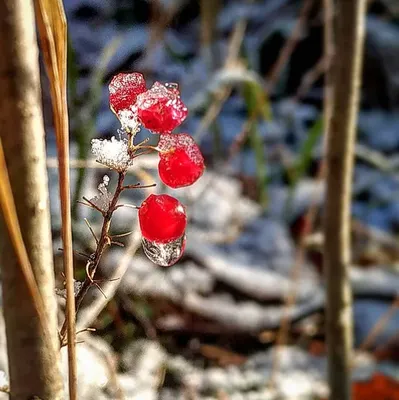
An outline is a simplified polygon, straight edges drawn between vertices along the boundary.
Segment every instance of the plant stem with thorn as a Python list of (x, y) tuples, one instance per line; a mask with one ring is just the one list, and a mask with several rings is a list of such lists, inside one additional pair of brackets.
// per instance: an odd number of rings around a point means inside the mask
[[(126, 171), (119, 172), (117, 187), (107, 211), (103, 211), (96, 207), (93, 207), (89, 202), (89, 205), (102, 213), (103, 219), (102, 227), (100, 237), (97, 242), (96, 250), (87, 262), (87, 269), (88, 273), (79, 291), (76, 295), (75, 301), (76, 305), (76, 311), (77, 313), (84, 298), (91, 286), (96, 285), (94, 279), (99, 263), (104, 252), (112, 243), (112, 239), (109, 235), (110, 226), (113, 214), (118, 207), (118, 202), (120, 195), (124, 189), (128, 188), (123, 185), (126, 174)], [(61, 347), (62, 346), (66, 345), (66, 334), (67, 324), (65, 319), (60, 332)]]

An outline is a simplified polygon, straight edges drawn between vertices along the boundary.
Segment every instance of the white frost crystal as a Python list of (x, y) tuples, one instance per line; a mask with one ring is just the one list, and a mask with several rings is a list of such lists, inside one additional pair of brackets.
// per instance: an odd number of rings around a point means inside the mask
[(137, 118), (137, 112), (136, 110), (132, 108), (133, 109), (122, 110), (118, 113), (118, 117), (121, 123), (123, 129), (134, 134), (136, 134), (140, 129), (140, 124)]
[(92, 152), (96, 157), (96, 161), (106, 166), (119, 172), (123, 172), (130, 166), (133, 164), (133, 160), (128, 152), (128, 143), (126, 139), (121, 139), (119, 140), (112, 136), (111, 140), (103, 139), (93, 139), (91, 143), (92, 145)]
[(109, 182), (109, 177), (106, 175), (104, 175), (103, 180), (103, 182), (99, 184), (98, 189), (100, 193), (99, 195), (94, 197), (90, 199), (91, 202), (104, 212), (107, 212), (111, 203), (113, 197), (112, 193), (108, 191), (107, 187)]

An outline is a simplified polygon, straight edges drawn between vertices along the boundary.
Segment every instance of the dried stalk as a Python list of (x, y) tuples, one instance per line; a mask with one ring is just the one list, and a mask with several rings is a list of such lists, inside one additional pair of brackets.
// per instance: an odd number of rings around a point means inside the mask
[(0, 138), (0, 203), (3, 215), (4, 223), (6, 227), (20, 268), (33, 304), (35, 308), (43, 330), (43, 334), (49, 334), (48, 329), (48, 322), (46, 314), (44, 312), (45, 309), (41, 295), (36, 282), (35, 278), (23, 240), (21, 229), (19, 223), (10, 182), (9, 180), (3, 147)]
[(52, 251), (45, 154), (43, 119), (42, 117), (38, 58), (32, 1), (23, 0), (0, 0), (0, 85), (2, 92), (0, 99), (0, 133), (12, 190), (23, 239), (42, 300), (41, 312), (45, 317), (44, 322), (45, 326), (44, 333), (36, 308), (19, 267), (19, 261), (7, 234), (2, 235), (3, 249), (0, 253), (2, 267), (2, 282), (11, 390), (11, 399), (22, 400), (36, 396), (43, 399), (63, 399), (62, 377), (59, 366), (59, 359)]
[(70, 191), (69, 160), (69, 131), (66, 76), (67, 72), (66, 62), (67, 52), (67, 28), (65, 14), (61, 0), (37, 0), (35, 3), (38, 29), (40, 37), (46, 70), (49, 78), (57, 146), (59, 169), (59, 179), (62, 225), (62, 238), (64, 250), (63, 254), (64, 262), (64, 272), (66, 281), (67, 301), (66, 313), (68, 321), (68, 350), (69, 394), (71, 400), (77, 400), (77, 372), (76, 351), (74, 282), (71, 216)]
[(350, 374), (352, 343), (352, 315), (351, 290), (349, 278), (351, 256), (350, 252), (351, 186), (353, 170), (355, 137), (359, 99), (359, 93), (365, 26), (366, 0), (337, 0), (337, 20), (336, 49), (332, 67), (334, 92), (332, 112), (327, 139), (327, 186), (324, 230), (325, 234), (324, 257), (327, 282), (327, 312), (328, 372), (331, 399), (344, 400), (351, 398)]

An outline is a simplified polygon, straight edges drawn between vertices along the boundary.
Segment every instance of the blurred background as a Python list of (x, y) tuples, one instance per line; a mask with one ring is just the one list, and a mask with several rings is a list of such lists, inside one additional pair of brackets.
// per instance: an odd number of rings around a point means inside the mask
[[(106, 299), (95, 289), (78, 319), (81, 326), (97, 329), (78, 349), (87, 366), (79, 375), (82, 399), (216, 399), (221, 400), (322, 399), (327, 397), (325, 348), (322, 211), (324, 188), (322, 177), (323, 153), (323, 92), (329, 59), (325, 50), (323, 2), (314, 0), (147, 0), (64, 0), (69, 30), (69, 108), (71, 124), (75, 249), (91, 253), (95, 244), (82, 218), (89, 218), (95, 231), (101, 222), (93, 212), (75, 203), (83, 196), (91, 197), (106, 173), (115, 184), (115, 176), (94, 163), (90, 150), (91, 138), (116, 136), (119, 123), (108, 107), (108, 82), (117, 72), (142, 71), (149, 87), (154, 81), (177, 82), (190, 114), (178, 131), (191, 133), (200, 145), (207, 162), (207, 173), (192, 187), (173, 191), (158, 184), (156, 157), (140, 157), (128, 179), (145, 183), (157, 182), (156, 192), (171, 192), (187, 206), (190, 219), (187, 250), (180, 263), (166, 270), (156, 266), (144, 257), (136, 237), (123, 239), (127, 247), (109, 250), (100, 267), (105, 286), (111, 287)], [(350, 271), (354, 297), (354, 338), (356, 349), (353, 367), (355, 399), (399, 399), (399, 240), (399, 4), (393, 0), (369, 0), (369, 5), (353, 191), (352, 232), (353, 267)], [(53, 229), (58, 249), (60, 226), (55, 162), (56, 148), (52, 133), (48, 135), (48, 147)], [(112, 231), (118, 233), (136, 229), (136, 210), (122, 208), (114, 215)], [(132, 190), (122, 201), (139, 204), (150, 192)], [(44, 89), (47, 131), (52, 130), (50, 96)], [(85, 258), (76, 256), (77, 279), (84, 279)], [(61, 254), (57, 255), (61, 288)], [(105, 280), (118, 277), (127, 270), (120, 282)]]

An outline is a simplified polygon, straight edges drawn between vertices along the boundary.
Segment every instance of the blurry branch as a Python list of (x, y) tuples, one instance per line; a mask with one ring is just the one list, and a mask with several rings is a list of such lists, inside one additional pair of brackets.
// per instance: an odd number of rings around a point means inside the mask
[(311, 87), (326, 71), (331, 63), (331, 59), (330, 59), (323, 55), (318, 61), (310, 70), (306, 72), (301, 81), (298, 89), (293, 100), (296, 102), (298, 102), (307, 94)]
[(327, 321), (326, 328), (328, 343), (328, 374), (330, 389), (330, 398), (344, 400), (351, 398), (350, 368), (352, 345), (352, 310), (349, 271), (351, 256), (350, 222), (351, 218), (351, 187), (353, 168), (356, 126), (359, 103), (359, 93), (364, 40), (366, 4), (366, 0), (337, 0), (337, 18), (336, 49), (332, 67), (333, 81), (332, 116), (328, 127), (327, 148), (327, 185), (324, 228), (325, 235), (324, 256), (327, 286)]
[[(107, 44), (103, 50), (98, 63), (95, 67), (91, 75), (89, 92), (84, 95), (85, 98), (82, 104), (76, 104), (77, 96), (76, 90), (73, 89), (76, 85), (77, 78), (74, 73), (69, 74), (74, 78), (69, 85), (72, 90), (70, 91), (73, 97), (70, 102), (72, 105), (72, 114), (77, 115), (76, 124), (73, 131), (78, 147), (78, 158), (85, 160), (89, 154), (90, 142), (95, 133), (95, 117), (98, 111), (101, 100), (104, 76), (106, 75), (108, 64), (118, 49), (122, 41), (121, 36), (116, 36)], [(77, 178), (72, 203), (72, 209), (71, 213), (74, 220), (77, 220), (77, 202), (81, 197), (81, 193), (85, 175), (85, 169), (80, 169), (77, 174)], [(69, 64), (69, 71), (74, 71), (76, 67), (70, 60)], [(69, 47), (69, 54), (74, 54), (71, 45)]]
[(61, 210), (64, 271), (66, 282), (67, 301), (66, 306), (66, 314), (68, 322), (68, 349), (69, 395), (71, 400), (77, 399), (77, 381), (75, 315), (75, 304), (73, 258), (71, 216), (69, 161), (69, 129), (67, 95), (67, 27), (65, 14), (61, 0), (38, 0), (35, 2), (37, 22), (44, 62), (49, 79), (58, 156), (59, 168), (59, 183)]
[[(11, 390), (11, 398), (17, 400), (30, 398), (34, 395), (39, 398), (59, 400), (63, 399), (63, 386), (59, 363), (59, 358), (50, 221), (43, 123), (41, 104), (40, 81), (37, 47), (32, 0), (0, 0), (0, 85), (2, 92), (0, 99), (0, 127), (1, 141), (6, 164), (2, 166), (1, 192), (4, 220), (12, 236), (3, 232), (1, 252), (3, 305), (6, 328), (7, 344)], [(33, 271), (34, 279), (28, 269), (29, 261)], [(23, 248), (22, 239), (25, 245), (26, 253)], [(16, 203), (13, 211), (13, 198)], [(25, 265), (24, 274), (20, 271)], [(6, 175), (8, 170), (9, 182)]]
[(144, 63), (144, 70), (142, 71), (145, 75), (152, 72), (151, 59), (152, 52), (156, 49), (157, 45), (162, 41), (166, 29), (180, 9), (188, 0), (173, 0), (172, 2), (168, 2), (168, 6), (165, 8), (161, 0), (152, 0), (150, 1), (152, 12), (150, 26), (150, 36), (145, 53), (143, 57)]
[[(324, 53), (322, 57), (323, 68), (325, 69), (324, 101), (323, 110), (323, 120), (316, 121), (309, 133), (302, 150), (299, 162), (295, 168), (296, 180), (303, 174), (310, 160), (311, 153), (317, 140), (324, 129), (323, 150), (325, 146), (332, 108), (331, 69), (331, 58), (334, 51), (333, 10), (333, 0), (323, 0), (324, 44)], [(300, 272), (306, 256), (306, 241), (312, 231), (318, 209), (315, 191), (309, 210), (305, 216), (304, 222), (299, 233), (299, 240), (294, 265), (291, 272), (292, 289), (285, 302), (285, 308), (277, 338), (277, 347), (274, 354), (270, 385), (274, 385), (274, 381), (280, 362), (280, 347), (286, 343), (291, 321), (290, 316), (291, 311), (296, 302), (297, 294), (297, 283), (300, 277)], [(322, 161), (318, 168), (316, 179), (318, 181), (323, 180), (325, 175), (325, 160), (323, 156)], [(302, 16), (306, 13), (303, 9)]]
[[(215, 94), (212, 102), (202, 120), (200, 125), (193, 136), (197, 142), (200, 142), (204, 134), (209, 128), (220, 112), (224, 103), (228, 98), (232, 91), (232, 85), (227, 85), (219, 89)], [(228, 70), (236, 63), (244, 36), (247, 25), (247, 21), (244, 19), (240, 19), (235, 25), (229, 42), (228, 55), (223, 70)]]
[(217, 19), (221, 6), (221, 0), (215, 0), (211, 1), (207, 0), (200, 0), (201, 28), (201, 50), (203, 58), (205, 59), (208, 65), (207, 65), (210, 71), (216, 69), (218, 62), (218, 55), (216, 49), (217, 39), (216, 35), (217, 31)]
[(370, 350), (378, 336), (382, 333), (390, 321), (398, 310), (399, 306), (399, 295), (394, 300), (389, 308), (380, 318), (376, 323), (364, 340), (359, 347), (360, 350), (365, 351)]
[(267, 206), (267, 196), (266, 192), (267, 178), (266, 161), (265, 157), (264, 144), (258, 128), (258, 121), (260, 116), (265, 120), (270, 120), (271, 113), (269, 105), (265, 98), (264, 92), (260, 90), (258, 86), (254, 84), (246, 83), (244, 86), (244, 98), (249, 116), (246, 129), (250, 144), (254, 152), (256, 169), (257, 185), (257, 199), (263, 208)]
[(285, 45), (280, 52), (279, 56), (267, 78), (268, 86), (268, 92), (271, 93), (278, 79), (281, 72), (284, 68), (293, 52), (297, 44), (302, 37), (303, 32), (306, 22), (308, 18), (313, 4), (313, 0), (304, 0), (302, 8), (296, 24), (290, 36)]

